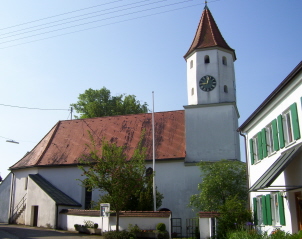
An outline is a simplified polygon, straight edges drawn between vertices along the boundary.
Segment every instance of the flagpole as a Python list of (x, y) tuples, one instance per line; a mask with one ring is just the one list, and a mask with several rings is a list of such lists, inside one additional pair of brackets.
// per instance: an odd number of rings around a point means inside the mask
[(156, 192), (155, 175), (155, 137), (154, 120), (154, 91), (152, 91), (152, 103), (153, 107), (152, 114), (152, 128), (153, 144), (153, 197), (154, 211), (156, 211)]

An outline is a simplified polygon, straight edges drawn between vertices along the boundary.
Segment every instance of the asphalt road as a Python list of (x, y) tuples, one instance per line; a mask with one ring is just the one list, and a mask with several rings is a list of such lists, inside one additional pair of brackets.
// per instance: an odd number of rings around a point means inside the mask
[(89, 239), (103, 239), (103, 236), (93, 235), (80, 234), (76, 232), (71, 232), (59, 230), (41, 228), (24, 226), (23, 225), (1, 224), (0, 222), (0, 239), (40, 239), (38, 238), (45, 239), (63, 239), (67, 238), (71, 239), (73, 238), (78, 239), (76, 238)]

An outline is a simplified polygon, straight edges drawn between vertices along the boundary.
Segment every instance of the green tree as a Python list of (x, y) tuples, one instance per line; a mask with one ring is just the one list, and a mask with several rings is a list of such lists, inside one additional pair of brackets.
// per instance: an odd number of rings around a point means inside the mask
[(74, 118), (88, 118), (108, 116), (121, 115), (142, 113), (146, 113), (148, 110), (147, 108), (148, 106), (146, 102), (142, 104), (137, 99), (136, 101), (136, 96), (123, 94), (115, 96), (112, 96), (110, 90), (104, 87), (99, 90), (95, 90), (90, 88), (83, 93), (79, 95), (77, 103), (74, 103), (70, 105), (74, 108), (76, 112), (80, 114), (80, 117), (76, 116)]
[[(154, 206), (153, 199), (154, 201), (153, 194), (153, 173), (149, 174), (147, 173), (145, 177), (145, 182), (139, 193), (137, 195), (133, 195), (128, 202), (125, 208), (125, 210), (138, 211), (152, 211), (154, 210)], [(163, 194), (162, 194), (156, 190), (156, 207), (159, 208), (162, 204)]]
[(111, 143), (105, 140), (102, 141), (101, 149), (98, 148), (96, 143), (91, 134), (90, 133), (91, 143), (92, 144), (88, 145), (90, 154), (81, 157), (79, 168), (83, 170), (85, 178), (82, 182), (84, 186), (90, 188), (91, 190), (98, 189), (102, 192), (106, 193), (105, 196), (106, 202), (110, 203), (115, 210), (116, 214), (116, 226), (118, 232), (119, 226), (119, 212), (125, 209), (132, 196), (138, 197), (141, 189), (145, 183), (145, 167), (146, 149), (141, 146), (141, 141), (135, 150), (130, 160), (127, 160), (124, 146), (118, 146), (114, 143)]
[(219, 211), (220, 206), (224, 205), (227, 199), (232, 197), (237, 196), (238, 200), (246, 201), (248, 196), (246, 183), (247, 178), (246, 171), (246, 164), (240, 161), (228, 160), (222, 160), (217, 162), (200, 162), (199, 164), (203, 179), (201, 183), (198, 184), (198, 189), (200, 193), (191, 196), (189, 206), (193, 207), (199, 211)]

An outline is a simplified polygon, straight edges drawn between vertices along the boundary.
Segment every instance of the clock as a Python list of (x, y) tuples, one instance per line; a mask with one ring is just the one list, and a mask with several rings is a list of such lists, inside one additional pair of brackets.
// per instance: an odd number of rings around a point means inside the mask
[(216, 86), (217, 83), (215, 78), (214, 77), (209, 75), (206, 75), (202, 77), (199, 82), (199, 86), (201, 90), (206, 91), (208, 92), (213, 90)]

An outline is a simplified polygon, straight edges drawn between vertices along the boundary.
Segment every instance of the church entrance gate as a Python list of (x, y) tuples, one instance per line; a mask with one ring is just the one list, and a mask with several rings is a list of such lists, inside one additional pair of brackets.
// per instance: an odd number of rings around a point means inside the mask
[(197, 218), (189, 218), (187, 219), (186, 220), (186, 237), (189, 238), (194, 238), (192, 237), (196, 238), (196, 237), (199, 233), (199, 219)]
[(181, 218), (171, 218), (171, 230), (172, 228), (171, 232), (172, 238), (182, 238), (182, 222)]

